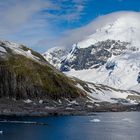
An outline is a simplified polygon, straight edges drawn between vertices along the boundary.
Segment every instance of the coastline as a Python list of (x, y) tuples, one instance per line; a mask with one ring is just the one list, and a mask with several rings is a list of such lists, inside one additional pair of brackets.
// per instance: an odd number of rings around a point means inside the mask
[(39, 117), (58, 116), (84, 116), (95, 115), (96, 113), (109, 112), (125, 112), (140, 111), (140, 104), (136, 105), (128, 105), (120, 104), (102, 103), (102, 102), (97, 106), (96, 106), (93, 104), (89, 106), (88, 104), (75, 104), (69, 105), (63, 104), (56, 106), (46, 106), (46, 104), (39, 104), (39, 103), (35, 105), (34, 103), (27, 103), (29, 104), (20, 101), (4, 100), (4, 102), (0, 102), (0, 118), (3, 117), (9, 116), (14, 117), (27, 117), (25, 116), (34, 117)]

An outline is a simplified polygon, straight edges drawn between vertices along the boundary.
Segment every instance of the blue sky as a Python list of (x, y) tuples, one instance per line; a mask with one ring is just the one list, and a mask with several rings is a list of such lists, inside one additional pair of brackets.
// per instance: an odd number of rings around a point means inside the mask
[[(40, 52), (46, 51), (49, 48), (56, 46), (68, 46), (72, 45), (74, 36), (70, 35), (75, 30), (80, 27), (82, 28), (91, 22), (97, 17), (108, 14), (113, 12), (122, 11), (133, 11), (140, 12), (140, 0), (23, 0), (0, 0), (0, 15), (1, 19), (0, 26), (0, 39), (13, 41), (26, 44), (36, 50)], [(69, 35), (71, 37), (69, 40)]]

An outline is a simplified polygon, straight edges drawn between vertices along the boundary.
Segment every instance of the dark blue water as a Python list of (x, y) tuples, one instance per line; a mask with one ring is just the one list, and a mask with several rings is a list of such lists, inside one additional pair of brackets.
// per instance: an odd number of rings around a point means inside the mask
[(67, 116), (59, 117), (37, 118), (30, 117), (18, 118), (12, 118), (12, 120), (29, 121), (44, 122), (49, 124), (47, 125), (38, 125), (28, 124), (6, 123), (0, 123), (0, 130), (3, 130), (3, 134), (0, 134), (0, 140), (140, 140), (140, 113), (138, 112), (131, 112), (127, 113), (125, 112), (123, 113), (97, 113), (96, 115), (90, 116)]

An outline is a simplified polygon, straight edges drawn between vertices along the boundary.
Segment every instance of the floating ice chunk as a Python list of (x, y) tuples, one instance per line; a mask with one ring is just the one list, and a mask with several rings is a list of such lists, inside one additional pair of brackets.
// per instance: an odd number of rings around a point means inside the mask
[(0, 134), (3, 134), (3, 131), (1, 129)]
[(98, 119), (92, 119), (94, 120), (90, 120), (90, 122), (100, 122), (100, 120)]
[(126, 122), (133, 123), (135, 121), (132, 121), (132, 120), (128, 118), (123, 118), (125, 119), (121, 119)]

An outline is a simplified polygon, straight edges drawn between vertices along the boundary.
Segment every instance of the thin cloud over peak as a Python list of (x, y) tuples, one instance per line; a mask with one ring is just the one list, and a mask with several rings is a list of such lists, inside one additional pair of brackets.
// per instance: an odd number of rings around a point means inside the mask
[(96, 30), (101, 28), (106, 25), (106, 24), (111, 23), (121, 18), (127, 18), (127, 17), (132, 19), (134, 18), (135, 20), (135, 17), (140, 19), (140, 12), (126, 11), (119, 11), (121, 12), (116, 12), (109, 14), (101, 16), (98, 17), (88, 24), (79, 28), (74, 29), (65, 31), (59, 38), (51, 38), (47, 40), (42, 40), (38, 43), (41, 44), (42, 44), (42, 46), (50, 45), (51, 46), (58, 47), (56, 46), (67, 47), (71, 47), (75, 43), (77, 43), (82, 40), (85, 39), (95, 32), (96, 32)]

